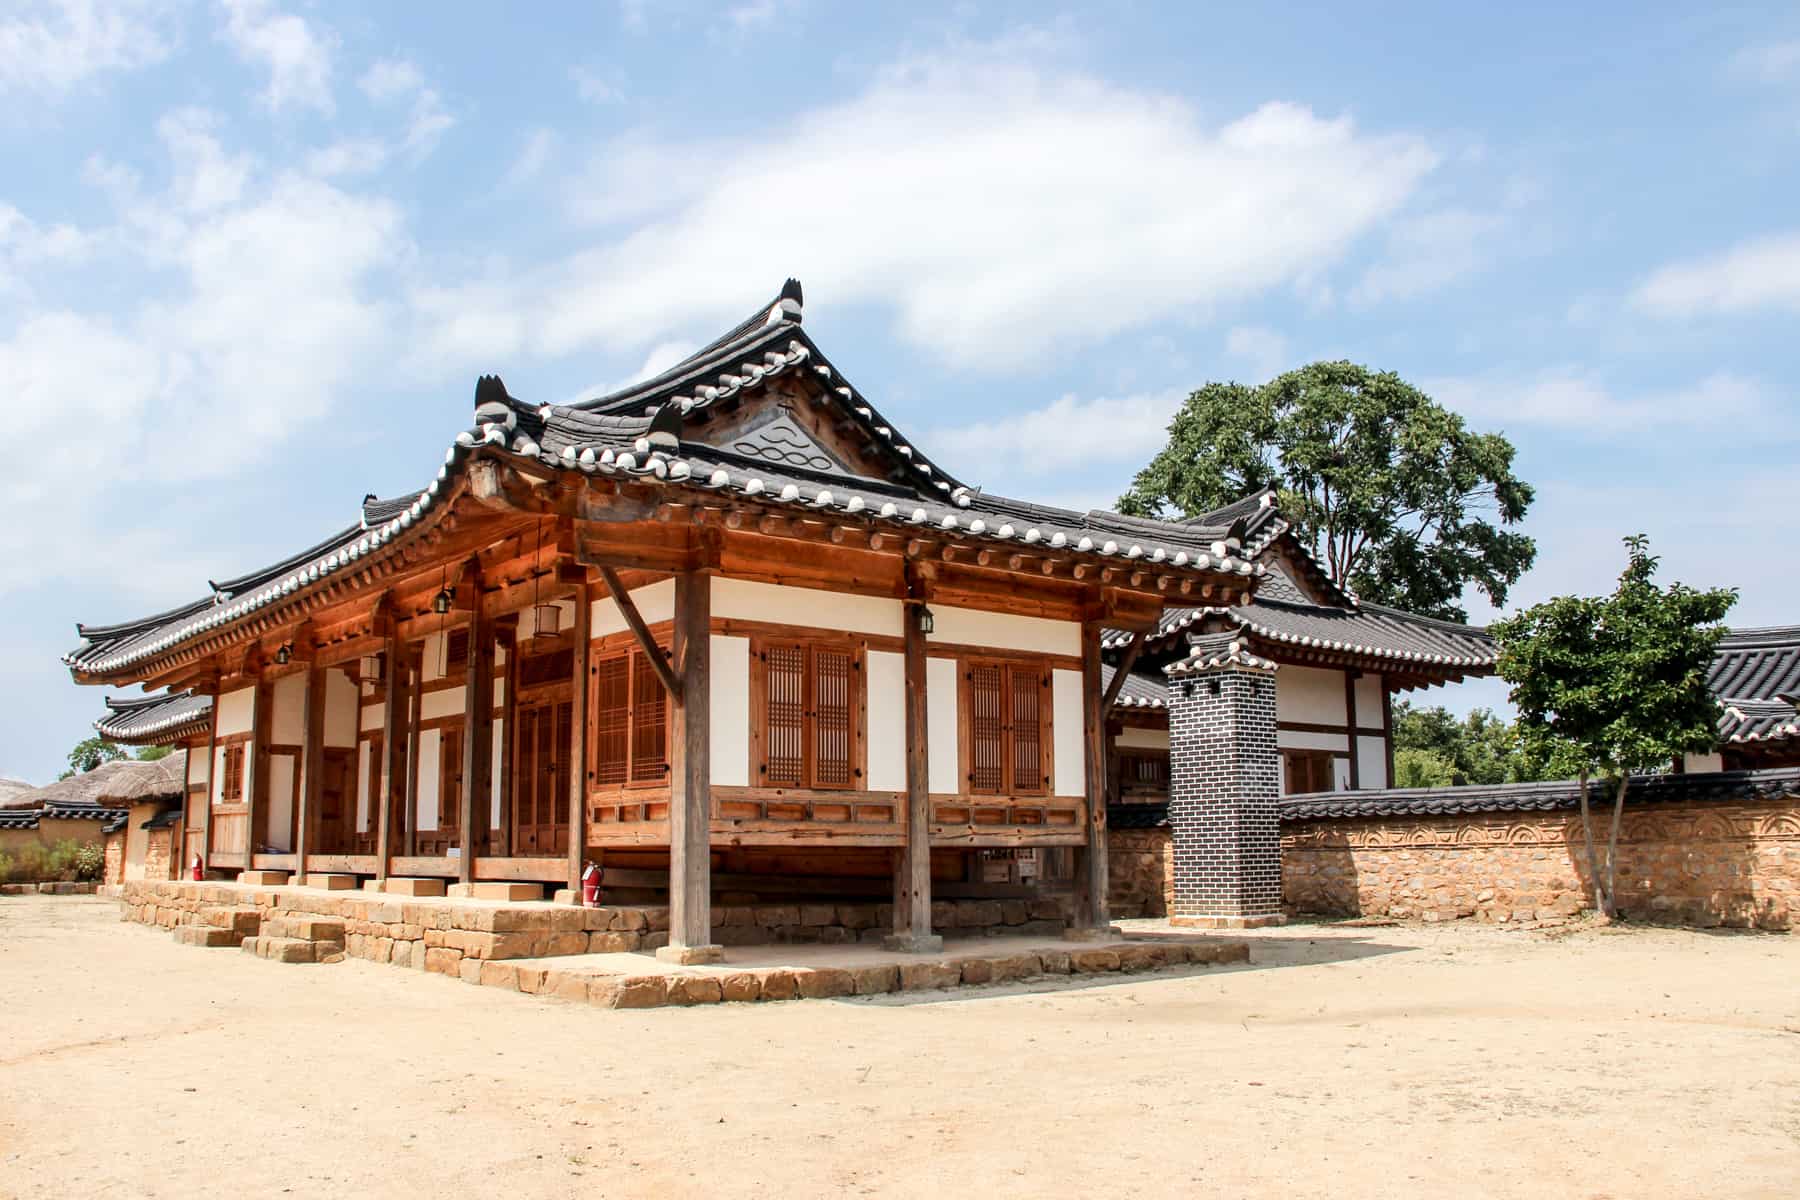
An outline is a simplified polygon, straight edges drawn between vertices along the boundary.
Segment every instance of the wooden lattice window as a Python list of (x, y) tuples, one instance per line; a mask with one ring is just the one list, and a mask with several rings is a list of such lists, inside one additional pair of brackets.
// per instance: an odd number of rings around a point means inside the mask
[(1167, 795), (1169, 759), (1165, 751), (1122, 753), (1119, 759), (1119, 788), (1122, 796), (1145, 795)]
[(965, 786), (970, 793), (992, 795), (1045, 795), (1050, 789), (1050, 671), (1038, 664), (973, 660), (962, 663), (960, 708)]
[(653, 666), (641, 650), (635, 648), (597, 656), (590, 665), (593, 679), (591, 778), (596, 785), (659, 784), (667, 779), (667, 694)]
[(245, 747), (241, 744), (224, 747), (221, 790), (218, 803), (236, 803), (244, 800), (244, 775)]
[(1285, 794), (1305, 794), (1335, 790), (1334, 756), (1330, 751), (1316, 750), (1284, 750)]
[(858, 649), (844, 642), (760, 641), (754, 649), (753, 710), (758, 780), (763, 786), (799, 788), (849, 789), (861, 786), (860, 717), (863, 701), (862, 657)]

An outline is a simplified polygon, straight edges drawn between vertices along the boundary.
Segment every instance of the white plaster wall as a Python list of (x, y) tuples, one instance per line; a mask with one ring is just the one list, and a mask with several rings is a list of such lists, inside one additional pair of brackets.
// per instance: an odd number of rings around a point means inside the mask
[(926, 664), (928, 748), (928, 790), (933, 793), (958, 793), (964, 790), (959, 775), (958, 668), (955, 659), (928, 657)]
[(1084, 796), (1086, 787), (1086, 766), (1084, 725), (1082, 708), (1083, 694), (1081, 672), (1057, 669), (1052, 672), (1052, 727), (1055, 794), (1059, 796)]
[(1081, 648), (1081, 628), (1080, 623), (933, 605), (934, 632), (928, 636), (928, 641), (1070, 656), (1079, 656)]
[(465, 697), (466, 687), (461, 686), (421, 694), (420, 703), (420, 720), (463, 715), (465, 708)]
[(1279, 730), (1276, 738), (1278, 749), (1304, 749), (1325, 750), (1347, 753), (1349, 749), (1349, 741), (1345, 735), (1328, 733)]
[(769, 584), (755, 581), (717, 578), (713, 581), (712, 610), (713, 616), (763, 621), (892, 637), (903, 637), (903, 604), (900, 600)]
[(249, 687), (222, 694), (218, 699), (216, 705), (218, 736), (249, 732), (253, 729), (255, 688)]
[[(520, 612), (517, 636), (522, 640), (534, 637), (537, 631), (536, 606), (530, 606)], [(564, 599), (549, 603), (558, 610), (558, 630), (570, 630), (574, 624), (575, 603), (572, 599)], [(596, 601), (593, 611), (597, 612), (599, 603), (605, 603), (610, 608), (614, 607), (608, 599), (604, 601)], [(602, 635), (597, 628), (590, 633), (594, 638)]]
[(1364, 789), (1388, 787), (1385, 741), (1381, 738), (1360, 735), (1357, 739), (1358, 753), (1359, 785)]
[[(149, 833), (141, 828), (142, 823), (154, 816), (157, 808), (156, 804), (132, 805), (128, 811), (128, 821), (126, 827), (126, 843), (123, 876), (126, 881), (137, 881), (145, 878), (145, 862)], [(178, 847), (173, 853), (181, 853)]]
[(187, 752), (186, 767), (186, 781), (190, 784), (206, 783), (210, 776), (210, 762), (206, 755), (198, 748), (192, 748)]
[(1349, 760), (1347, 756), (1342, 758), (1333, 758), (1333, 771), (1335, 783), (1335, 790), (1349, 790)]
[(1383, 726), (1383, 697), (1381, 676), (1366, 674), (1355, 680), (1356, 696), (1356, 724), (1361, 728), (1375, 729)]
[(905, 658), (899, 653), (870, 650), (866, 656), (868, 778), (866, 785), (871, 790), (902, 791), (906, 789), (905, 723)]
[(502, 774), (505, 731), (503, 719), (495, 718), (493, 725), (493, 744), (491, 765), (490, 828), (499, 828), (501, 816), (502, 784)]
[(288, 754), (272, 754), (270, 762), (268, 808), (264, 842), (276, 852), (287, 853), (293, 850), (292, 827), (295, 802), (296, 756)]
[(379, 731), (383, 728), (384, 720), (384, 705), (377, 704), (363, 707), (360, 711), (360, 730), (367, 732)]
[[(628, 591), (631, 599), (645, 623), (650, 625), (673, 619), (674, 581), (669, 579)], [(609, 596), (593, 600), (591, 610), (591, 635), (596, 638), (630, 629), (613, 598)], [(527, 636), (533, 613), (529, 608), (521, 614), (520, 638)]]
[(709, 746), (711, 781), (715, 786), (748, 786), (750, 782), (750, 752), (749, 743), (750, 701), (749, 696), (750, 662), (749, 639), (744, 637), (712, 635), (710, 639), (710, 741)]
[(372, 744), (366, 741), (359, 744), (357, 755), (357, 777), (356, 828), (358, 832), (368, 831), (371, 793), (376, 779), (372, 757)]
[(358, 718), (358, 699), (356, 686), (342, 670), (332, 669), (325, 672), (325, 706), (323, 728), (323, 744), (328, 747), (347, 748), (356, 745)]
[(275, 681), (271, 687), (271, 710), (270, 741), (280, 744), (297, 745), (303, 743), (305, 738), (305, 698), (308, 678), (304, 672), (285, 676)]
[(418, 760), (416, 766), (417, 798), (417, 828), (421, 830), (434, 830), (438, 828), (439, 774), (441, 734), (436, 728), (419, 731), (417, 742)]
[(1722, 756), (1716, 752), (1706, 754), (1689, 754), (1684, 756), (1684, 766), (1686, 771), (1692, 773), (1715, 772), (1724, 770)]
[(1277, 695), (1277, 720), (1282, 721), (1343, 725), (1346, 717), (1344, 673), (1336, 670), (1284, 665), (1276, 673)]
[(1121, 729), (1119, 734), (1115, 740), (1115, 744), (1123, 748), (1169, 750), (1170, 738), (1167, 729), (1152, 729), (1128, 726)]

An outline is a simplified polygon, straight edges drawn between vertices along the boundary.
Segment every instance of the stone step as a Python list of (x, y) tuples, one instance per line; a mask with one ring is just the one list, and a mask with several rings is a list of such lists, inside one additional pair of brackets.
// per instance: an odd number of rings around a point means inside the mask
[(258, 957), (284, 963), (331, 963), (340, 961), (345, 957), (341, 945), (328, 942), (317, 942), (296, 938), (276, 936), (261, 936), (244, 939), (242, 950)]
[(346, 927), (342, 918), (304, 914), (296, 914), (290, 916), (265, 918), (261, 927), (261, 935), (266, 937), (289, 938), (310, 942), (334, 944), (341, 948), (345, 941)]
[(253, 906), (207, 906), (199, 909), (197, 916), (200, 924), (232, 931), (241, 936), (253, 936), (259, 932), (263, 910)]
[(456, 898), (512, 902), (543, 900), (543, 885), (529, 882), (489, 882), (451, 884), (448, 889), (448, 897)]
[(426, 898), (430, 897), (441, 898), (447, 896), (447, 887), (444, 879), (434, 878), (406, 877), (390, 877), (385, 882), (384, 891), (389, 894)]
[(306, 886), (330, 891), (355, 890), (359, 885), (359, 877), (351, 874), (333, 873), (309, 873), (306, 878)]
[(244, 940), (243, 935), (226, 928), (207, 925), (185, 925), (175, 927), (172, 931), (172, 939), (176, 944), (210, 948), (228, 947), (240, 944)]
[(289, 881), (290, 875), (288, 871), (270, 870), (247, 870), (240, 873), (237, 879), (238, 884), (258, 887), (285, 886)]

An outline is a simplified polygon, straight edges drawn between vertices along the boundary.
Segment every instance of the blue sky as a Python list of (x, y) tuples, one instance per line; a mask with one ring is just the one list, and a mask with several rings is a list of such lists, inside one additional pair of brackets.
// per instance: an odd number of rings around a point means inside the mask
[[(1256, 380), (1318, 358), (1347, 357), (1406, 375), (1482, 427), (1506, 431), (1540, 497), (1527, 522), (1541, 555), (1513, 602), (1609, 585), (1625, 533), (1648, 532), (1670, 578), (1743, 588), (1735, 624), (1797, 622), (1800, 370), (1800, 17), (1791, 6), (1722, 6), (1160, 5), (701, 3), (404, 7), (316, 4), (15, 0), (0, 8), (0, 363), (13, 433), (0, 538), (0, 773), (46, 781), (100, 709), (100, 690), (74, 688), (58, 660), (79, 620), (116, 621), (185, 600), (350, 523), (361, 495), (417, 488), (467, 419), (476, 375), (498, 371), (523, 398), (562, 402), (639, 376), (713, 335), (798, 275), (807, 287), (807, 324), (842, 367), (945, 466), (992, 491), (1078, 506), (1109, 505), (1155, 448), (1181, 395), (1209, 379)], [(1427, 694), (1459, 708), (1504, 698), (1489, 682)]]

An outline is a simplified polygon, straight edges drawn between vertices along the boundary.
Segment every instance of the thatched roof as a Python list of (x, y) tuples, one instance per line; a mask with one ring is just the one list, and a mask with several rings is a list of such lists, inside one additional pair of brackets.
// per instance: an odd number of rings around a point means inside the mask
[(180, 750), (156, 761), (117, 760), (16, 797), (14, 806), (31, 807), (79, 804), (111, 806), (155, 799), (180, 797), (185, 791), (186, 753)]
[(3, 776), (0, 780), (0, 809), (19, 807), (31, 807), (33, 802), (26, 798), (37, 789), (26, 781)]

